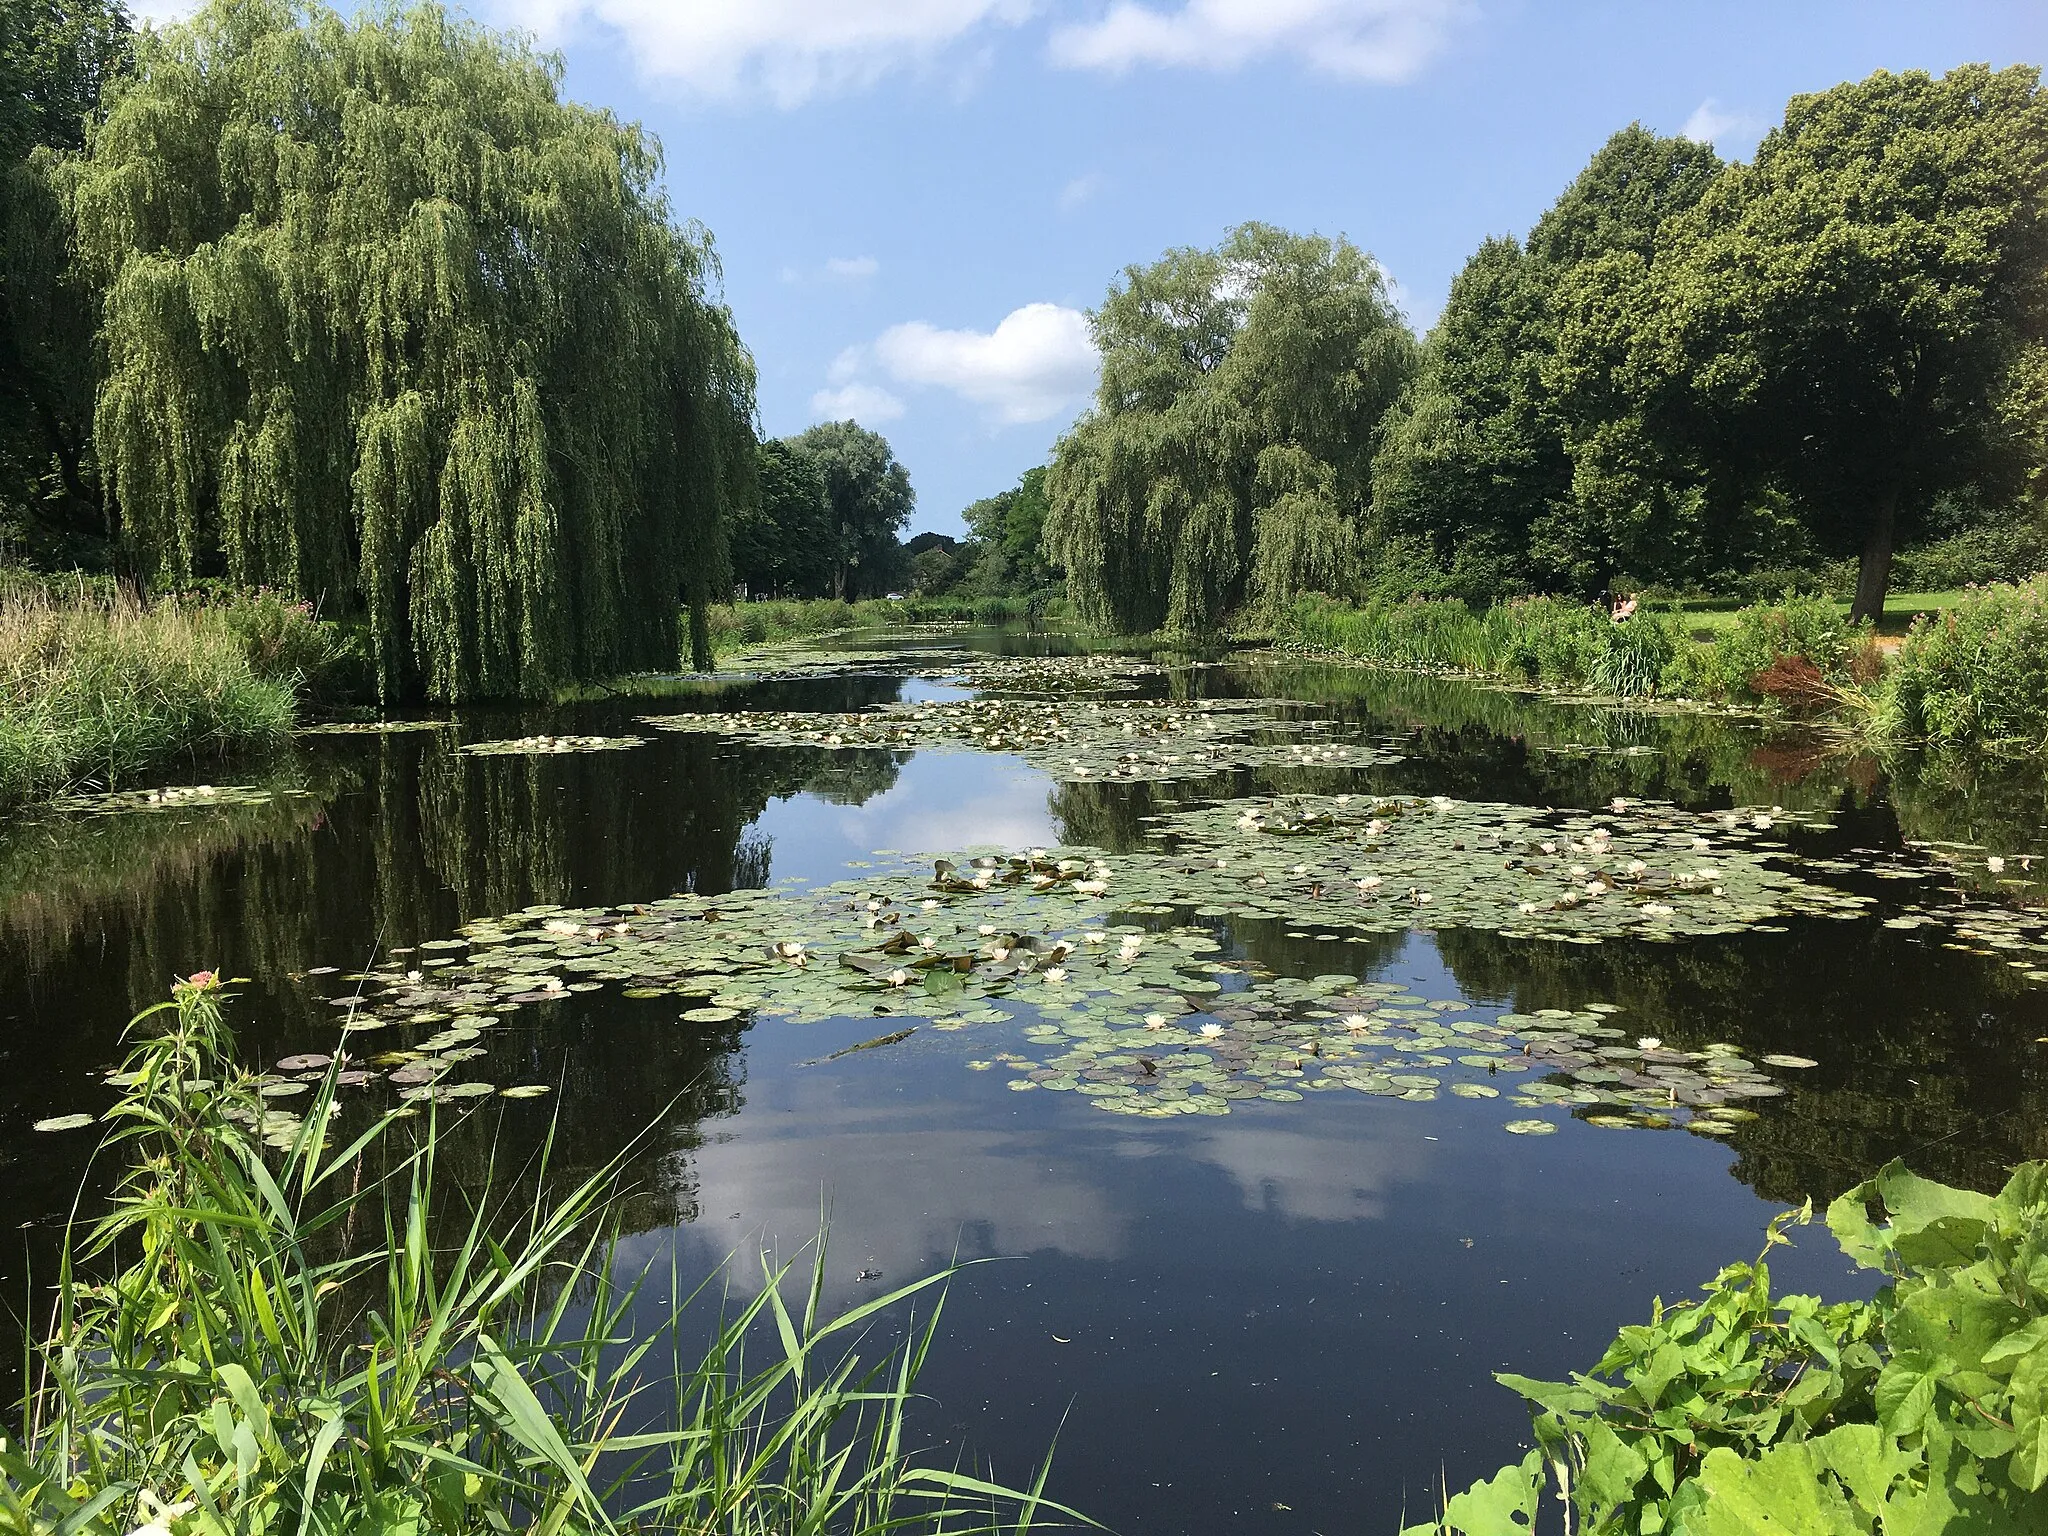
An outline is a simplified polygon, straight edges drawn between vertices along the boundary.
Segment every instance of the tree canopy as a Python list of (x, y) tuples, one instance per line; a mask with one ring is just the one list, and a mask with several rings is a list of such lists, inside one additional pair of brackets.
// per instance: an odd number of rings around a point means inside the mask
[(143, 573), (172, 581), (210, 571), (365, 614), (385, 695), (421, 689), (438, 698), (534, 694), (567, 679), (676, 662), (678, 598), (700, 606), (729, 582), (723, 507), (753, 494), (753, 368), (724, 308), (710, 296), (717, 269), (706, 235), (674, 224), (658, 187), (659, 147), (635, 127), (559, 99), (559, 63), (426, 4), (342, 16), (281, 0), (217, 0), (189, 22), (147, 34), (71, 182), (78, 254), (102, 294), (105, 367), (95, 409), (97, 452)]
[(1711, 587), (1744, 571), (1858, 557), (1857, 617), (1881, 611), (1895, 542), (1968, 509), (2001, 524), (2018, 497), (2043, 510), (2048, 451), (2048, 106), (2036, 69), (1971, 66), (1941, 76), (1884, 73), (1793, 100), (1750, 164), (1722, 165), (1709, 148), (1631, 128), (1612, 138), (1524, 242), (1489, 240), (1465, 267), (1426, 346), (1421, 376), (1388, 422), (1374, 476), (1373, 547), (1383, 586), (1481, 597), (1536, 590), (1594, 593), (1637, 581)]
[(1150, 266), (1128, 268), (1090, 320), (1103, 365), (1095, 406), (1058, 445), (1046, 486), (1045, 551), (1068, 571), (1070, 596), (1085, 620), (1123, 630), (1210, 631), (1250, 597), (1280, 602), (1305, 589), (1341, 590), (1353, 577), (1379, 419), (1414, 371), (1414, 339), (1390, 302), (1379, 266), (1352, 243), (1246, 223), (1213, 250), (1175, 249)]
[(1940, 496), (1970, 487), (2008, 498), (2022, 488), (2041, 429), (2041, 349), (2048, 344), (2048, 103), (2037, 68), (1967, 65), (1942, 76), (1882, 73), (1793, 100), (1750, 164), (1731, 166), (1683, 220), (1637, 304), (1614, 307), (1639, 333), (1621, 378), (1639, 389), (1687, 388), (1723, 424), (1729, 469), (1790, 495), (1822, 548), (1860, 556), (1854, 616), (1880, 613), (1899, 529), (1925, 516)]
[(908, 576), (907, 563), (898, 537), (915, 507), (915, 495), (906, 469), (897, 461), (886, 438), (849, 420), (815, 425), (787, 442), (815, 462), (825, 481), (829, 519), (830, 595), (836, 598), (881, 596)]
[(731, 538), (733, 576), (753, 596), (821, 596), (831, 583), (836, 532), (823, 465), (817, 457), (789, 440), (768, 440), (758, 446), (758, 497), (752, 504), (735, 509)]
[(70, 266), (61, 181), (63, 158), (82, 150), (108, 84), (128, 63), (132, 30), (119, 0), (16, 0), (0, 10), (0, 513), (31, 552), (61, 563), (100, 552), (106, 535), (92, 450), (93, 318), (90, 296)]
[(1539, 589), (1600, 591), (1617, 570), (1639, 571), (1671, 550), (1679, 509), (1666, 506), (1654, 517), (1578, 471), (1594, 450), (1610, 450), (1618, 422), (1641, 408), (1625, 398), (1600, 398), (1591, 378), (1568, 381), (1560, 375), (1560, 332), (1576, 295), (1636, 282), (1654, 258), (1665, 220), (1696, 202), (1721, 168), (1711, 148), (1630, 127), (1612, 137), (1522, 243), (1503, 237), (1485, 241), (1454, 281), (1444, 313), (1426, 343), (1420, 375), (1387, 424), (1374, 487), (1375, 552), (1393, 583), (1472, 598)]

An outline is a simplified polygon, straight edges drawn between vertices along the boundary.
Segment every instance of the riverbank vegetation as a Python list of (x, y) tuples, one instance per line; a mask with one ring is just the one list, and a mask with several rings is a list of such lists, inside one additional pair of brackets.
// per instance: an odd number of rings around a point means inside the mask
[(19, 583), (0, 596), (0, 808), (83, 785), (115, 790), (171, 768), (279, 745), (296, 723), (298, 700), (341, 666), (341, 640), (300, 605), (266, 593), (235, 596), (215, 604), (193, 599), (145, 604), (117, 589)]
[(1875, 742), (1923, 743), (1938, 749), (1972, 748), (2003, 756), (2048, 754), (2048, 575), (1967, 590), (1935, 612), (1920, 615), (1889, 654), (1869, 622), (1853, 622), (1828, 598), (1788, 594), (1779, 601), (1742, 607), (1698, 635), (1688, 617), (1640, 609), (1620, 619), (1606, 609), (1555, 598), (1527, 598), (1476, 609), (1453, 598), (1355, 605), (1305, 597), (1278, 617), (1273, 630), (1280, 640), (1393, 665), (1488, 675), (1546, 687), (1636, 698), (1656, 697), (1779, 707), (1804, 717), (1829, 720)]
[(1767, 1259), (1791, 1227), (1810, 1220), (1810, 1206), (1774, 1220), (1759, 1260), (1723, 1269), (1698, 1302), (1658, 1303), (1647, 1324), (1624, 1328), (1589, 1372), (1564, 1383), (1499, 1376), (1532, 1404), (1536, 1450), (1448, 1501), (1438, 1522), (1408, 1528), (1407, 1536), (1493, 1536), (1545, 1527), (1545, 1503), (1559, 1503), (1562, 1529), (1585, 1534), (1674, 1531), (1723, 1536), (1780, 1530), (1819, 1533), (2035, 1529), (2048, 1471), (2048, 1291), (2039, 1274), (2048, 1243), (2048, 1164), (2028, 1163), (1995, 1196), (1929, 1182), (1893, 1164), (1832, 1202), (1826, 1222), (1849, 1260), (1884, 1277), (1872, 1300), (1827, 1304), (1812, 1296), (1774, 1296)]
[[(822, 1243), (809, 1275), (765, 1261), (754, 1298), (725, 1308), (676, 1274), (625, 1273), (609, 1217), (616, 1167), (560, 1189), (544, 1165), (485, 1189), (448, 1190), (434, 1125), (343, 1110), (330, 1064), (303, 1114), (285, 1114), (234, 1061), (219, 979), (202, 972), (137, 1020), (107, 1143), (128, 1168), (105, 1217), (67, 1241), (53, 1306), (31, 1336), (27, 1398), (15, 1428), (0, 1433), (0, 1524), (11, 1530), (212, 1532), (289, 1530), (335, 1536), (368, 1532), (607, 1531), (1020, 1531), (1058, 1508), (1033, 1487), (1015, 1491), (913, 1454), (906, 1422), (920, 1368), (937, 1336), (946, 1273), (871, 1299), (835, 1317), (823, 1311)], [(878, 1348), (873, 1331), (899, 1320), (901, 1343)]]

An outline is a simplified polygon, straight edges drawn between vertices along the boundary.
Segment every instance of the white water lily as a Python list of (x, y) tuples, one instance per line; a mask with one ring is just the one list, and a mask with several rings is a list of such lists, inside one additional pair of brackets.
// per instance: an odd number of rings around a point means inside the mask
[(912, 979), (912, 973), (900, 968), (891, 972), (887, 979), (891, 987), (901, 987), (907, 985)]
[(1206, 1039), (1213, 1039), (1225, 1034), (1225, 1026), (1219, 1023), (1211, 1023), (1203, 1024), (1200, 1029), (1201, 1036)]
[(936, 950), (936, 940), (929, 936), (923, 936), (919, 941), (922, 948), (927, 952), (931, 952)]
[(980, 924), (978, 930), (978, 932), (985, 937), (993, 935), (996, 931), (995, 927), (990, 924)]
[(1382, 877), (1374, 876), (1367, 876), (1357, 880), (1356, 884), (1361, 893), (1368, 893), (1378, 889), (1383, 883)]
[(1369, 1030), (1372, 1026), (1373, 1021), (1367, 1016), (1360, 1014), (1351, 1014), (1343, 1020), (1344, 1025), (1347, 1030), (1355, 1033)]
[(1544, 842), (1539, 845), (1545, 854), (1556, 854), (1558, 845), (1554, 842)]
[(1368, 823), (1366, 830), (1369, 836), (1379, 836), (1390, 830), (1391, 823), (1384, 819), (1377, 818)]
[(553, 992), (559, 992), (564, 990), (564, 984), (559, 977), (549, 976), (542, 983), (542, 990)]
[(1626, 872), (1632, 876), (1639, 876), (1646, 872), (1647, 866), (1642, 860), (1633, 860), (1626, 867)]
[(406, 971), (405, 976), (407, 982), (417, 984), (423, 980), (423, 971), (416, 969)]
[(1150, 1013), (1144, 1016), (1143, 1022), (1145, 1029), (1155, 1031), (1164, 1029), (1168, 1022), (1167, 1016), (1161, 1013)]
[(1341, 794), (1335, 797), (1335, 803), (1341, 805), (1348, 804), (1353, 797), (1349, 794)]
[(1645, 913), (1655, 916), (1669, 916), (1674, 914), (1676, 909), (1671, 906), (1660, 903), (1647, 903), (1641, 908)]
[(1584, 884), (1585, 893), (1589, 896), (1598, 896), (1604, 893), (1607, 888), (1602, 882), (1590, 880)]
[(2006, 861), (2002, 856), (1987, 856), (1986, 863), (1987, 870), (1994, 874), (2003, 873)]
[(1001, 946), (992, 946), (989, 952), (993, 962), (1000, 964), (1007, 960), (1012, 951), (1008, 948)]
[(940, 902), (934, 899), (928, 899), (922, 902), (922, 910), (931, 911), (938, 910), (941, 904)]
[(1519, 904), (1518, 910), (1523, 914), (1534, 914), (1540, 910), (1539, 904), (1532, 901), (1524, 901)]
[(1610, 800), (1610, 809), (1617, 813), (1626, 811), (1631, 803), (1627, 798), (1617, 796)]
[(1067, 979), (1068, 973), (1064, 968), (1055, 966), (1047, 970), (1043, 973), (1045, 981), (1055, 984), (1062, 983)]
[(1073, 889), (1079, 894), (1088, 895), (1100, 895), (1106, 891), (1106, 882), (1098, 879), (1074, 881)]
[(1099, 930), (1090, 930), (1083, 935), (1086, 943), (1093, 945), (1101, 945), (1107, 943), (1107, 935)]
[(1639, 1049), (1646, 1052), (1660, 1049), (1663, 1043), (1660, 1037), (1650, 1036), (1638, 1037), (1637, 1044)]
[(572, 935), (578, 932), (578, 926), (575, 922), (563, 919), (551, 919), (543, 923), (543, 931), (560, 936)]
[(1033, 848), (1029, 850), (1029, 858), (1034, 861), (1042, 860), (1047, 854), (1047, 850), (1043, 848)]

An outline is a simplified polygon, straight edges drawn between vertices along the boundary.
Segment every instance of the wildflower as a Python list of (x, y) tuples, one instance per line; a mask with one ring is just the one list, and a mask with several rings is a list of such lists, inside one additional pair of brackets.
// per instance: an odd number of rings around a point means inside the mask
[(193, 990), (204, 991), (209, 990), (218, 985), (218, 977), (216, 972), (208, 970), (192, 973), (187, 980), (186, 985)]

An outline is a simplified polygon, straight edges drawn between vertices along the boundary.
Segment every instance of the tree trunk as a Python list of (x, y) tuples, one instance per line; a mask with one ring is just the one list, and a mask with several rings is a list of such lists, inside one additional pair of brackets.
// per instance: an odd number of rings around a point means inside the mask
[(688, 604), (689, 632), (693, 670), (700, 672), (711, 672), (715, 664), (708, 620), (708, 599), (701, 598)]
[(1892, 564), (1898, 495), (1898, 487), (1894, 485), (1885, 490), (1879, 499), (1861, 557), (1856, 591), (1849, 616), (1852, 625), (1868, 618), (1877, 623), (1882, 620)]

